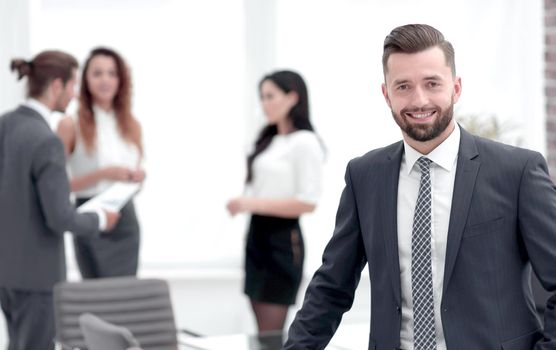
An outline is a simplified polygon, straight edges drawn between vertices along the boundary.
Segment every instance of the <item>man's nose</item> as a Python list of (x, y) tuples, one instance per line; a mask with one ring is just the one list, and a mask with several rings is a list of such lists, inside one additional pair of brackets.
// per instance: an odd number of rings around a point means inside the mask
[(429, 100), (428, 95), (424, 89), (420, 87), (416, 87), (414, 90), (412, 97), (412, 104), (416, 106), (417, 107), (421, 107), (425, 106), (429, 104)]

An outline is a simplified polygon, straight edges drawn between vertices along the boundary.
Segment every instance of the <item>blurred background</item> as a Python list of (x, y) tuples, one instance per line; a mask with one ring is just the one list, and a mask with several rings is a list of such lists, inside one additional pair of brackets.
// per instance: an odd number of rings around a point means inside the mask
[[(382, 72), (381, 59), (383, 38), (396, 26), (411, 23), (427, 23), (442, 31), (455, 47), (457, 74), (462, 77), (463, 92), (455, 114), (478, 133), (494, 123), (500, 139), (547, 154), (545, 78), (545, 2), (514, 0), (253, 0), (0, 0), (0, 115), (24, 100), (23, 85), (7, 70), (11, 57), (30, 58), (43, 49), (57, 48), (73, 54), (82, 62), (93, 46), (110, 46), (122, 54), (130, 66), (133, 80), (133, 112), (143, 126), (147, 176), (146, 185), (135, 201), (142, 227), (140, 276), (166, 278), (171, 284), (178, 324), (206, 334), (223, 334), (255, 331), (255, 324), (242, 289), (243, 241), (248, 217), (231, 218), (224, 208), (228, 199), (243, 193), (245, 172), (245, 158), (256, 135), (265, 122), (258, 100), (258, 81), (264, 74), (280, 68), (299, 71), (308, 83), (313, 123), (327, 147), (323, 195), (316, 211), (302, 219), (306, 242), (305, 281), (319, 265), (321, 253), (332, 233), (345, 167), (349, 159), (402, 138), (381, 95)], [(347, 323), (369, 323), (368, 279), (363, 277), (353, 309), (345, 317)], [(78, 278), (72, 251), (68, 248), (69, 279)], [(0, 329), (0, 345), (6, 341), (3, 325)], [(67, 112), (76, 110), (73, 102)]]

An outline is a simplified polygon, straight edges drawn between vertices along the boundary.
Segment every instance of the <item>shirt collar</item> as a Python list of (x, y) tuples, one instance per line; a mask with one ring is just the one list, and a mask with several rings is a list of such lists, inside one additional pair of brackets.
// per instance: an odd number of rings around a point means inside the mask
[(431, 152), (426, 156), (417, 151), (404, 141), (405, 160), (407, 165), (407, 174), (411, 173), (414, 165), (420, 157), (424, 156), (429, 159), (442, 168), (449, 172), (454, 168), (455, 163), (459, 150), (459, 146), (461, 134), (459, 125), (456, 122), (455, 128), (446, 140), (445, 140)]
[(27, 107), (32, 109), (40, 114), (46, 121), (48, 125), (51, 125), (52, 119), (52, 111), (45, 105), (41, 102), (35, 99), (31, 98), (30, 98), (23, 104)]

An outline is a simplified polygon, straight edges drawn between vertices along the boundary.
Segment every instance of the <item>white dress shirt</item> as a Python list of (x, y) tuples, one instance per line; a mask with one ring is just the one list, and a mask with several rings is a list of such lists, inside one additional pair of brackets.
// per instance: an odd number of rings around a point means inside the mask
[(25, 106), (30, 108), (39, 113), (51, 128), (52, 130), (52, 125), (54, 121), (54, 119), (52, 115), (52, 111), (45, 105), (36, 99), (30, 98), (24, 103)]
[(321, 193), (322, 173), (324, 154), (322, 147), (315, 133), (307, 130), (299, 130), (288, 134), (274, 136), (269, 146), (255, 158), (253, 165), (253, 179), (249, 187), (247, 194), (258, 198), (275, 199), (293, 198), (306, 203), (316, 204)]
[[(68, 161), (71, 177), (80, 177), (91, 173), (101, 168), (113, 166), (119, 166), (126, 167), (130, 169), (136, 169), (140, 166), (141, 158), (139, 148), (133, 143), (123, 138), (119, 130), (116, 117), (114, 111), (107, 111), (95, 105), (93, 107), (93, 114), (95, 119), (96, 135), (96, 141), (95, 146), (90, 152), (85, 146), (84, 141), (79, 132), (77, 115), (73, 117), (76, 126), (77, 134), (74, 151), (69, 157)], [(85, 189), (74, 192), (77, 198), (90, 198), (108, 189), (115, 181), (103, 180)]]
[[(426, 157), (432, 161), (430, 174), (432, 190), (431, 227), (432, 231), (431, 248), (434, 308), (436, 333), (436, 350), (447, 350), (442, 327), (440, 307), (442, 295), (448, 228), (451, 209), (460, 139), (460, 127), (456, 124), (455, 128), (447, 139), (430, 153)], [(400, 272), (402, 307), (402, 317), (400, 337), (400, 348), (406, 350), (413, 350), (413, 311), (411, 269), (411, 248), (414, 212), (417, 201), (421, 175), (420, 169), (415, 164), (422, 155), (404, 141), (404, 154), (402, 158), (399, 176), (397, 213), (398, 245)]]
[[(35, 99), (30, 98), (23, 104), (27, 107), (32, 109), (40, 114), (44, 118), (48, 125), (52, 128), (53, 123), (52, 112), (47, 106)], [(107, 220), (105, 212), (101, 208), (94, 211), (98, 216), (99, 220), (99, 230), (104, 231), (102, 230), (106, 230)]]

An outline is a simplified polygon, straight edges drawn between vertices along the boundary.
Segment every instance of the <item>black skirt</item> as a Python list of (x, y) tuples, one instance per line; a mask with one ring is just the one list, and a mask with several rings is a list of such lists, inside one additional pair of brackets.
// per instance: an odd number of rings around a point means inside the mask
[[(130, 200), (120, 211), (120, 218), (111, 232), (107, 233), (102, 233), (98, 236), (94, 237), (74, 237), (74, 244), (75, 254), (79, 269), (81, 274), (84, 279), (126, 276), (135, 276), (137, 273), (139, 260), (140, 238), (140, 229), (135, 210), (133, 200)], [(78, 206), (88, 200), (86, 199), (77, 198), (76, 205)]]
[(304, 244), (298, 219), (288, 219), (268, 216), (252, 215), (250, 223), (246, 246), (245, 271), (245, 282), (244, 291), (252, 300), (257, 301), (285, 305), (295, 304), (296, 297), (302, 277), (304, 254)]

